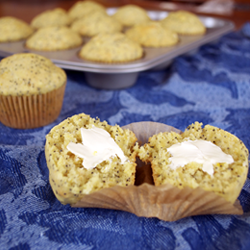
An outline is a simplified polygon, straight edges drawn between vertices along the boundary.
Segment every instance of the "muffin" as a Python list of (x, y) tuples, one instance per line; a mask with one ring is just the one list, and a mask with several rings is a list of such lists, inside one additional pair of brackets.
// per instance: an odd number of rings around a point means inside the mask
[(0, 63), (0, 120), (4, 125), (15, 128), (27, 129), (28, 128), (34, 128), (46, 125), (54, 121), (59, 115), (62, 105), (66, 81), (66, 75), (64, 71), (56, 66), (48, 59), (42, 56), (30, 53), (20, 53), (4, 58)]
[[(111, 187), (116, 185), (123, 186), (133, 185), (135, 180), (135, 169), (136, 165), (135, 160), (136, 155), (133, 151), (133, 147), (137, 139), (132, 131), (123, 129), (117, 125), (113, 126), (109, 125), (106, 121), (101, 122), (98, 118), (94, 119), (87, 115), (82, 113), (68, 118), (52, 129), (46, 137), (45, 152), (46, 159), (49, 170), (49, 180), (54, 193), (58, 200), (64, 204), (74, 204), (86, 195), (92, 193), (101, 189)], [(118, 153), (111, 152), (112, 148), (110, 144), (114, 144), (120, 152)], [(75, 146), (80, 150), (80, 156), (76, 151)], [(112, 153), (107, 157), (109, 151)]]
[(116, 19), (125, 26), (133, 26), (133, 25), (147, 22), (151, 20), (148, 15), (146, 11), (142, 8), (138, 6), (131, 4), (127, 4), (129, 5), (125, 5), (119, 8), (118, 9), (113, 16)]
[(202, 128), (202, 123), (195, 122), (191, 125), (181, 134), (173, 132), (169, 133), (160, 133), (155, 135), (150, 138), (148, 143), (139, 148), (138, 154), (141, 160), (147, 162), (151, 162), (154, 182), (156, 186), (170, 184), (181, 189), (187, 187), (194, 189), (198, 187), (206, 191), (210, 191), (222, 197), (233, 204), (239, 195), (247, 177), (248, 169), (248, 151), (244, 144), (235, 136), (221, 129), (208, 125)]
[(122, 29), (122, 25), (117, 21), (111, 17), (109, 16), (104, 12), (93, 12), (95, 13), (88, 14), (84, 17), (73, 22), (71, 26), (71, 29), (79, 33), (80, 35), (85, 36), (89, 36), (91, 37), (101, 33), (111, 33), (120, 32)]
[(71, 22), (71, 20), (67, 13), (64, 9), (60, 8), (54, 8), (56, 9), (48, 10), (47, 10), (34, 17), (31, 22), (31, 26), (36, 29), (45, 28), (43, 27), (60, 26), (68, 26)]
[(206, 32), (206, 28), (202, 22), (200, 20), (197, 15), (187, 11), (180, 10), (175, 12), (170, 12), (167, 17), (164, 18), (161, 22), (163, 26), (174, 31), (179, 34), (184, 35), (201, 35), (205, 33)]
[(163, 47), (172, 46), (178, 43), (178, 35), (174, 31), (164, 28), (163, 27), (160, 23), (154, 22), (147, 22), (149, 23), (139, 24), (134, 26), (126, 31), (125, 34), (131, 39), (146, 47)]
[(69, 9), (68, 14), (72, 20), (75, 20), (83, 17), (88, 14), (96, 11), (106, 13), (106, 8), (102, 5), (96, 2), (92, 1), (78, 1)]
[(25, 22), (21, 20), (14, 17), (7, 16), (5, 17), (1, 17), (0, 20), (0, 31), (1, 35), (0, 38), (0, 42), (8, 42), (17, 41), (25, 39), (30, 36), (33, 32), (33, 29)]
[(82, 47), (79, 54), (80, 58), (87, 60), (100, 62), (107, 63), (117, 63), (126, 62), (138, 59), (143, 56), (143, 50), (141, 46), (137, 43), (131, 40), (121, 33), (107, 34), (102, 33), (94, 37)]
[(66, 26), (58, 27), (52, 26), (54, 27), (48, 27), (42, 28), (36, 31), (31, 37), (27, 39), (25, 46), (30, 49), (41, 51), (50, 51), (65, 50), (77, 47), (82, 45), (82, 39), (80, 35)]

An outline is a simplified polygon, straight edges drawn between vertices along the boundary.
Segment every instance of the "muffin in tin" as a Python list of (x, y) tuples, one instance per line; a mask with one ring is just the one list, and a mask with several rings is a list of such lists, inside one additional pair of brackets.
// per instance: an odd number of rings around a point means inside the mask
[(28, 38), (25, 44), (26, 47), (30, 49), (41, 51), (50, 51), (65, 50), (73, 48), (75, 48), (82, 45), (83, 42), (81, 36), (76, 32), (65, 26), (60, 27), (52, 26), (53, 27), (48, 27), (42, 28), (36, 31), (32, 36)]
[(128, 4), (121, 7), (114, 13), (113, 17), (125, 26), (133, 26), (133, 25), (147, 22), (151, 20), (149, 16), (148, 15), (146, 10), (136, 5), (132, 4)]
[(68, 14), (72, 20), (80, 19), (81, 18), (90, 13), (97, 12), (101, 12), (106, 13), (106, 9), (103, 5), (93, 1), (84, 0), (86, 1), (79, 1), (74, 4), (68, 11)]
[(162, 25), (167, 28), (172, 30), (179, 34), (184, 35), (201, 35), (205, 34), (206, 30), (205, 26), (198, 17), (198, 16), (190, 12), (182, 10), (178, 10), (180, 11), (170, 12), (167, 17), (162, 20), (161, 21)]
[(33, 28), (27, 23), (17, 18), (9, 16), (5, 16), (0, 18), (0, 31), (1, 35), (0, 38), (0, 42), (12, 42), (26, 39), (27, 38), (34, 32)]
[(83, 36), (87, 36), (91, 37), (97, 35), (101, 33), (114, 33), (122, 31), (123, 26), (117, 21), (113, 18), (107, 15), (106, 13), (102, 12), (95, 12), (90, 14), (89, 14), (84, 17), (73, 22), (71, 26), (71, 29), (77, 32), (81, 35)]
[(55, 65), (48, 59), (39, 55), (31, 53), (20, 53), (4, 58), (0, 63), (0, 122), (9, 127), (23, 129), (34, 128), (46, 125), (54, 121), (58, 116), (61, 110), (67, 78), (65, 71)]
[(126, 30), (125, 34), (131, 39), (137, 42), (143, 46), (146, 47), (156, 47), (154, 48), (173, 46), (177, 44), (179, 40), (177, 33), (171, 30), (165, 28), (158, 22), (147, 22), (149, 23), (139, 24), (134, 26), (127, 30)]
[(33, 18), (31, 22), (31, 26), (35, 29), (38, 29), (46, 27), (57, 26), (67, 26), (71, 23), (71, 19), (65, 10), (61, 8), (54, 8), (56, 9), (47, 10), (39, 14)]
[(100, 34), (94, 37), (82, 47), (79, 54), (80, 58), (87, 60), (106, 63), (119, 63), (132, 61), (141, 58), (143, 55), (143, 50), (141, 46), (137, 43), (130, 39), (124, 34), (120, 33), (115, 33), (111, 34)]

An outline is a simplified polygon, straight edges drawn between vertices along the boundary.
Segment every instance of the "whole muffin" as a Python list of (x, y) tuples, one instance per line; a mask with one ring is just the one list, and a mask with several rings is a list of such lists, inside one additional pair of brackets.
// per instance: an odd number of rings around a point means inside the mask
[(59, 26), (68, 26), (71, 22), (71, 18), (70, 18), (65, 10), (61, 8), (54, 8), (56, 9), (48, 10), (47, 10), (34, 17), (31, 22), (31, 26), (36, 29), (39, 29), (44, 27)]
[(125, 5), (119, 8), (118, 9), (113, 16), (116, 19), (122, 24), (125, 26), (133, 26), (133, 25), (147, 22), (151, 20), (148, 15), (146, 11), (142, 8), (136, 5), (130, 4), (126, 5)]
[(126, 62), (138, 59), (143, 56), (143, 50), (140, 45), (127, 37), (121, 33), (115, 33), (111, 34), (100, 34), (94, 37), (82, 47), (79, 54), (80, 58), (92, 61), (107, 63), (119, 63)]
[(0, 20), (0, 42), (8, 42), (17, 41), (25, 39), (30, 36), (33, 32), (33, 30), (30, 26), (30, 25), (23, 21), (14, 17), (7, 16), (5, 17), (1, 17)]
[(81, 18), (90, 13), (97, 12), (95, 11), (102, 12), (106, 13), (106, 8), (102, 5), (96, 2), (92, 1), (84, 0), (86, 1), (79, 1), (77, 2), (69, 9), (68, 14), (72, 20), (75, 20)]
[(88, 14), (86, 16), (73, 22), (71, 26), (71, 29), (79, 33), (80, 35), (85, 36), (89, 36), (91, 37), (101, 33), (111, 33), (120, 32), (122, 29), (122, 25), (117, 21), (113, 18), (109, 16), (104, 12), (96, 12)]
[(60, 68), (55, 65), (48, 59), (40, 55), (29, 53), (20, 53), (4, 58), (0, 63), (0, 122), (9, 127), (25, 129), (28, 128), (34, 128), (46, 125), (54, 121), (58, 116), (61, 110), (67, 78), (65, 72)]
[[(64, 204), (73, 204), (80, 200), (84, 195), (92, 193), (101, 189), (111, 187), (116, 185), (123, 186), (133, 185), (135, 180), (135, 169), (136, 165), (135, 160), (136, 154), (132, 149), (137, 139), (132, 131), (123, 129), (117, 125), (113, 126), (109, 125), (106, 121), (101, 122), (99, 119), (94, 119), (87, 115), (82, 113), (68, 118), (52, 129), (46, 137), (45, 152), (47, 164), (49, 171), (49, 178), (51, 186), (55, 195), (60, 202)], [(106, 154), (111, 148), (110, 146), (113, 142), (122, 154), (111, 154), (111, 156), (105, 158)], [(73, 150), (75, 146), (80, 148), (80, 152), (82, 152), (83, 156), (77, 154)]]
[(156, 22), (149, 22), (147, 23), (135, 25), (126, 31), (125, 34), (131, 39), (146, 47), (163, 47), (172, 46), (178, 43), (179, 38), (178, 37), (177, 33), (171, 30), (164, 28), (160, 23)]
[(40, 51), (50, 51), (65, 50), (77, 47), (81, 45), (82, 45), (82, 39), (80, 35), (76, 32), (65, 26), (60, 27), (52, 26), (53, 27), (48, 27), (42, 28), (36, 31), (32, 36), (28, 38), (25, 44), (27, 48)]
[(181, 135), (175, 132), (167, 133), (160, 133), (155, 135), (150, 138), (148, 143), (139, 148), (139, 155), (140, 159), (147, 162), (151, 162), (153, 173), (153, 178), (156, 186), (163, 185), (169, 183), (179, 188), (188, 187), (195, 188), (199, 187), (207, 191), (211, 191), (222, 197), (233, 204), (239, 195), (247, 177), (248, 169), (248, 151), (244, 144), (235, 136), (221, 129), (208, 125), (202, 128), (202, 123), (197, 122), (189, 126)]
[(197, 15), (194, 14), (190, 12), (182, 10), (178, 11), (172, 12), (170, 12), (167, 17), (162, 20), (161, 21), (162, 25), (167, 28), (172, 30), (179, 34), (186, 35), (201, 35), (205, 33), (206, 32), (206, 28), (202, 22), (200, 20)]

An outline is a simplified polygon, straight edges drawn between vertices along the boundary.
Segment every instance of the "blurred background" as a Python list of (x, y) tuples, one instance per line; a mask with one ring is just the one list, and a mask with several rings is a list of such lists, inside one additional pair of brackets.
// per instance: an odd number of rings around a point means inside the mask
[[(222, 17), (233, 20), (237, 29), (239, 29), (246, 21), (250, 21), (250, 0), (168, 0), (100, 0), (95, 1), (101, 3), (107, 7), (118, 7), (122, 5), (129, 4), (136, 4), (147, 9), (174, 11), (172, 10), (185, 9), (199, 14), (220, 17)], [(41, 12), (48, 9), (52, 9), (57, 7), (61, 7), (67, 10), (77, 1), (75, 0), (0, 0), (0, 16), (4, 16), (9, 15), (17, 17), (22, 19), (26, 21), (26, 22), (30, 22), (32, 18)]]

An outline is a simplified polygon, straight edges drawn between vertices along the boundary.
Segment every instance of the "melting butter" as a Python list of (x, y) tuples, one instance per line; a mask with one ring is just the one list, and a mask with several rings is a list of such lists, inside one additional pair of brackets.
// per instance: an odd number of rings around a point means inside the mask
[(122, 165), (127, 159), (127, 158), (121, 149), (107, 131), (103, 129), (94, 126), (90, 129), (81, 128), (82, 143), (75, 143), (71, 142), (67, 145), (67, 149), (74, 154), (83, 159), (83, 166), (87, 169), (92, 169), (102, 162), (116, 156), (120, 158)]
[(221, 148), (209, 141), (203, 140), (197, 140), (193, 141), (190, 140), (175, 144), (166, 150), (172, 155), (169, 159), (171, 163), (169, 168), (175, 169), (179, 167), (183, 167), (187, 164), (191, 162), (195, 162), (203, 164), (202, 170), (207, 173), (211, 176), (213, 176), (214, 170), (213, 165), (217, 163), (226, 163), (230, 164), (234, 162), (232, 156), (224, 153)]

